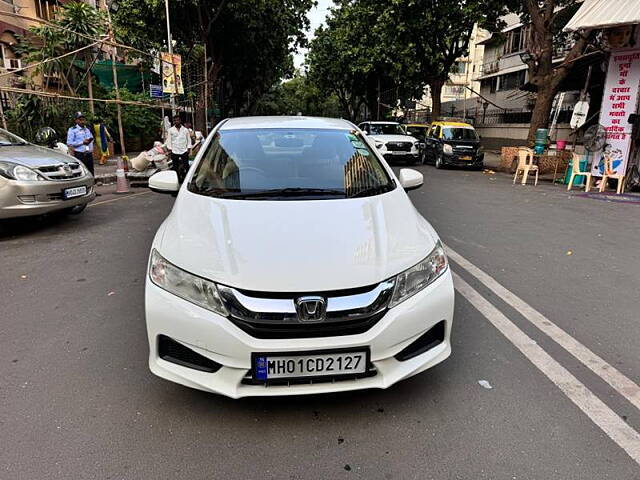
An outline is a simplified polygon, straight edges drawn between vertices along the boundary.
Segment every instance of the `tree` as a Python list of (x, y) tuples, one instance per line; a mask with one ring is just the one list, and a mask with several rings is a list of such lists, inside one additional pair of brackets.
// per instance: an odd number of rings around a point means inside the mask
[(88, 49), (75, 55), (62, 58), (56, 58), (64, 54), (87, 46), (94, 42), (90, 38), (97, 38), (106, 32), (106, 24), (104, 15), (93, 7), (81, 1), (71, 1), (63, 4), (59, 14), (49, 25), (43, 25), (32, 27), (29, 34), (24, 37), (19, 47), (19, 52), (27, 64), (39, 63), (46, 59), (57, 59), (37, 67), (32, 71), (32, 77), (44, 74), (46, 78), (44, 88), (49, 86), (49, 79), (57, 77), (61, 79), (63, 84), (73, 93), (79, 87), (83, 80), (85, 70), (80, 68), (76, 62), (77, 58), (84, 58), (89, 83), (91, 79), (89, 69), (94, 55)]
[(431, 88), (434, 118), (439, 117), (441, 91), (456, 60), (466, 53), (474, 25), (492, 29), (500, 24), (499, 17), (507, 12), (505, 0), (467, 0), (463, 2), (455, 0), (338, 0), (326, 27), (317, 31), (309, 52), (310, 74), (320, 85), (333, 91), (341, 101), (350, 118), (357, 112), (359, 103), (365, 103), (372, 112), (382, 103), (387, 111), (396, 106), (379, 98), (381, 92), (392, 91), (391, 99), (402, 103), (409, 99), (421, 97), (426, 84)]
[(561, 84), (567, 77), (575, 60), (581, 56), (594, 38), (595, 33), (581, 34), (576, 34), (573, 39), (573, 44), (559, 65), (553, 64), (555, 46), (559, 44), (566, 44), (566, 36), (562, 35), (562, 29), (571, 16), (567, 12), (576, 12), (578, 5), (577, 0), (523, 0), (520, 9), (524, 21), (530, 20), (530, 34), (527, 45), (528, 59), (524, 62), (528, 65), (529, 82), (537, 91), (536, 100), (528, 134), (528, 142), (533, 143), (537, 129), (547, 127), (554, 99), (560, 88)]
[[(225, 106), (228, 113), (250, 112), (263, 93), (267, 91), (280, 79), (294, 74), (291, 54), (294, 49), (306, 43), (304, 32), (308, 25), (307, 13), (314, 4), (314, 0), (171, 0), (170, 13), (173, 37), (177, 42), (176, 50), (184, 55), (184, 63), (188, 62), (193, 45), (199, 44), (207, 46), (209, 82), (224, 89)], [(166, 34), (164, 28), (157, 28), (160, 19), (158, 13), (164, 11), (159, 0), (121, 0), (119, 11), (114, 17), (118, 35), (142, 49), (161, 48)]]
[(338, 99), (333, 95), (325, 95), (321, 93), (317, 86), (304, 75), (298, 75), (288, 81), (278, 83), (257, 102), (256, 113), (260, 115), (295, 115), (299, 113), (308, 116), (341, 117), (341, 110)]

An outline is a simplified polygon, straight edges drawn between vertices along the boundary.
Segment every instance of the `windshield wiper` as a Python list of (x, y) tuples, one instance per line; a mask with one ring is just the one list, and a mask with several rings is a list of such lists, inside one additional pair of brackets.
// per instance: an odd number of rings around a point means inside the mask
[(230, 192), (227, 194), (222, 193), (220, 196), (223, 198), (245, 198), (268, 197), (289, 197), (312, 196), (339, 196), (344, 199), (345, 193), (343, 190), (335, 189), (310, 188), (296, 187), (289, 187), (285, 188), (271, 189), (252, 192)]
[(391, 190), (391, 187), (387, 185), (379, 185), (381, 186), (376, 186), (363, 189), (349, 196), (349, 198), (354, 198), (363, 197), (381, 194), (386, 193)]

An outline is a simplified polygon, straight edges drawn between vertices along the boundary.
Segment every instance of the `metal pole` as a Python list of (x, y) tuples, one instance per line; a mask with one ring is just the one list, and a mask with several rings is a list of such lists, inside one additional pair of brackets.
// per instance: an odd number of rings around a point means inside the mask
[(209, 132), (208, 121), (208, 69), (207, 44), (205, 40), (204, 49), (204, 105), (205, 115), (204, 113), (205, 123), (205, 130), (207, 136)]
[[(171, 32), (170, 25), (169, 0), (165, 0), (166, 21), (167, 27), (167, 31), (168, 51), (172, 58), (173, 73), (174, 83), (174, 89), (177, 89), (177, 86), (175, 70), (175, 65), (173, 62), (173, 49)], [(170, 102), (172, 110), (172, 116), (176, 114), (175, 94), (171, 93), (170, 96)]]
[[(122, 156), (126, 155), (126, 149), (122, 121), (122, 114), (120, 101), (121, 101), (118, 82), (117, 71), (115, 64), (116, 60), (117, 51), (115, 46), (111, 46), (110, 53), (112, 64), (112, 73), (116, 97), (118, 127), (121, 147)], [(105, 0), (105, 4), (107, 12), (108, 28), (110, 41), (115, 43), (115, 38), (112, 26), (109, 7)]]
[(380, 78), (378, 75), (378, 83), (377, 87), (378, 92), (377, 99), (377, 115), (376, 120), (380, 120), (380, 115), (381, 103), (380, 105), (381, 100), (380, 95), (381, 95), (380, 88)]

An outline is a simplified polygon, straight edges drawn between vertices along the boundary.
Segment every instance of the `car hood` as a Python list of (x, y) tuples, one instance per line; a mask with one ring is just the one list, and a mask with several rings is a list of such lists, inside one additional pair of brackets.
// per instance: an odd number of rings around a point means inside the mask
[(406, 135), (371, 135), (370, 137), (377, 141), (386, 142), (414, 142), (418, 141), (414, 137)]
[(402, 189), (398, 188), (383, 195), (354, 199), (295, 201), (254, 201), (211, 198), (182, 190), (170, 215), (162, 226), (154, 243), (160, 254), (182, 269), (228, 286), (256, 291), (285, 292), (315, 292), (368, 286), (389, 278), (414, 265), (427, 256), (434, 247), (437, 238), (431, 226), (418, 213)]
[(30, 167), (36, 167), (55, 164), (78, 161), (73, 157), (69, 156), (51, 149), (31, 144), (26, 145), (6, 146), (0, 146), (0, 159)]

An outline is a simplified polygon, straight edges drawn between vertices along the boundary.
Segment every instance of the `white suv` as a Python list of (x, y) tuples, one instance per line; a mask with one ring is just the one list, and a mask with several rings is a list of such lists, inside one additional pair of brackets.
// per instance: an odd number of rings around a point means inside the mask
[(172, 211), (160, 227), (152, 244), (146, 286), (146, 317), (150, 350), (149, 365), (155, 375), (188, 386), (233, 397), (322, 393), (389, 386), (446, 360), (451, 351), (450, 337), (454, 304), (453, 282), (445, 253), (435, 230), (417, 213), (405, 191), (422, 185), (421, 173), (404, 168), (397, 177), (355, 125), (343, 120), (296, 117), (233, 118), (219, 124), (207, 140), (180, 189), (175, 171), (163, 171), (150, 178), (150, 187), (158, 192), (179, 193)]
[(399, 123), (386, 121), (369, 121), (359, 124), (359, 128), (369, 136), (374, 142), (376, 147), (386, 160), (403, 160), (412, 164), (418, 163), (420, 156), (420, 144), (419, 140), (412, 136), (408, 135)]

